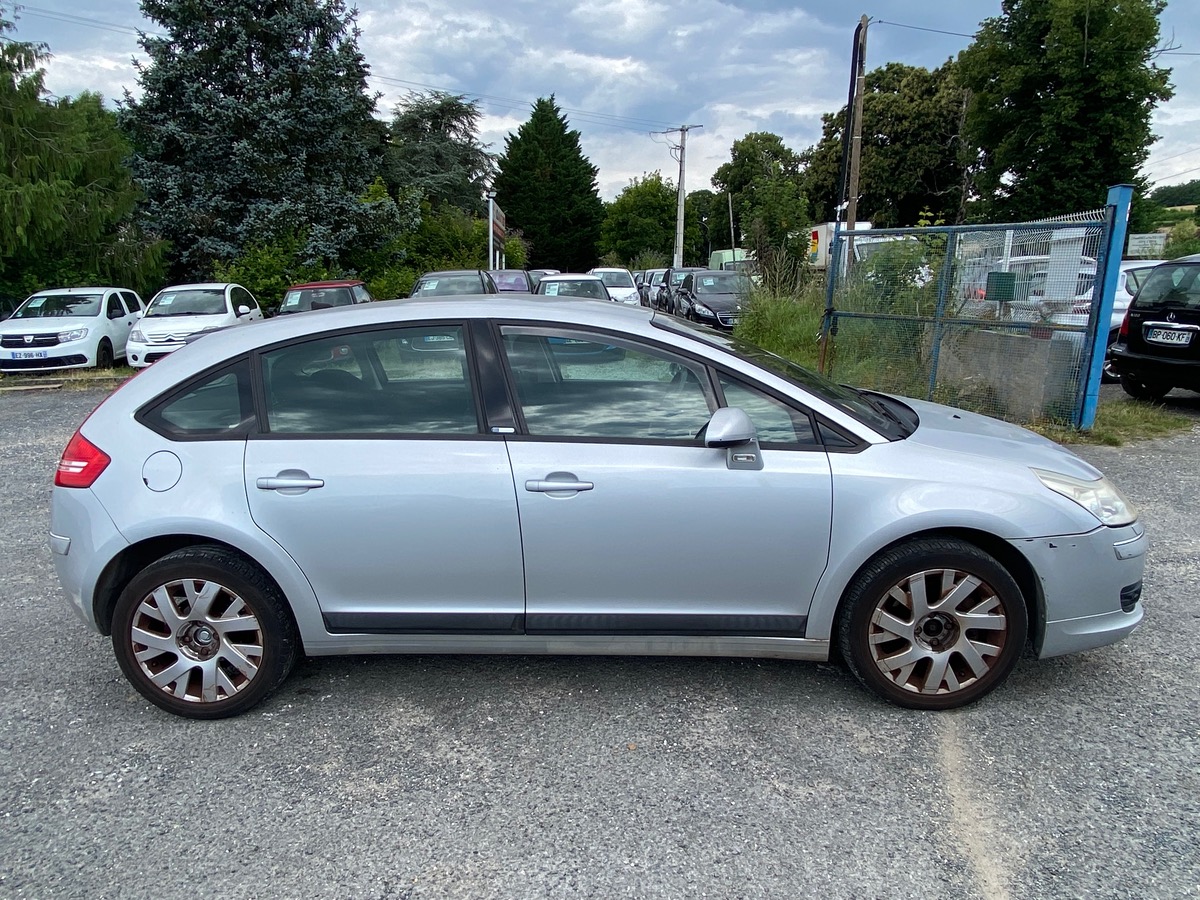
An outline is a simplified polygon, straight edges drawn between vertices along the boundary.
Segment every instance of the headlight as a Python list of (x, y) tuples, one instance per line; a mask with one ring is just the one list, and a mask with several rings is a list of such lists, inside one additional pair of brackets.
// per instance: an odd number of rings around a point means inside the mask
[(58, 334), (58, 339), (60, 343), (72, 342), (82, 340), (88, 336), (88, 328), (80, 328)]
[(1087, 481), (1064, 475), (1034, 468), (1033, 472), (1046, 487), (1073, 501), (1095, 516), (1103, 524), (1114, 527), (1130, 524), (1137, 519), (1137, 509), (1124, 498), (1115, 486), (1104, 477), (1094, 481)]
[(714, 318), (716, 317), (712, 310), (701, 304), (695, 303), (693, 307), (698, 316), (709, 318)]
[(136, 342), (142, 343), (146, 342), (145, 335), (137, 327), (130, 332), (129, 339)]

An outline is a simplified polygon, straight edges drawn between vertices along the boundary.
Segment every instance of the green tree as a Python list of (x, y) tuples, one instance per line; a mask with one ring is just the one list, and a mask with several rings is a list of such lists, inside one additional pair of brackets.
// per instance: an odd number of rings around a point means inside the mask
[(1153, 202), (1161, 206), (1166, 207), (1200, 205), (1200, 179), (1194, 179), (1182, 184), (1161, 186), (1153, 190), (1149, 198)]
[(376, 99), (366, 91), (367, 68), (358, 47), (355, 17), (340, 0), (142, 0), (142, 11), (165, 36), (145, 35), (139, 40), (150, 61), (137, 65), (142, 97), (126, 96), (120, 122), (134, 144), (133, 170), (145, 194), (143, 213), (148, 227), (174, 243), (176, 277), (205, 277), (216, 261), (232, 261), (244, 247), (303, 234), (305, 263), (334, 269), (349, 249), (383, 244), (416, 222), (415, 199), (402, 198), (403, 209), (390, 199), (372, 205), (360, 199), (376, 177), (381, 147), (381, 125), (372, 118)]
[(508, 225), (522, 230), (529, 249), (529, 265), (534, 268), (550, 267), (568, 271), (584, 271), (596, 263), (605, 209), (599, 195), (596, 177), (598, 170), (582, 154), (579, 131), (569, 130), (567, 121), (552, 97), (537, 99), (530, 117), (516, 132), (507, 136), (494, 184), (498, 203), (504, 211)]
[(687, 264), (696, 263), (706, 265), (713, 250), (733, 247), (731, 235), (728, 203), (726, 193), (718, 194), (705, 188), (687, 194), (685, 206), (684, 259)]
[(711, 183), (719, 191), (732, 193), (735, 212), (735, 225), (744, 245), (749, 235), (754, 235), (756, 240), (778, 245), (786, 243), (793, 234), (807, 227), (809, 220), (808, 205), (803, 194), (800, 156), (785, 146), (779, 136), (764, 131), (750, 134), (732, 144), (731, 161), (717, 168)]
[[(1103, 206), (1108, 186), (1120, 183), (1146, 186), (1138, 174), (1153, 140), (1149, 125), (1155, 105), (1172, 97), (1169, 71), (1154, 64), (1159, 37), (1159, 15), (1166, 6), (1164, 0), (1003, 0), (1001, 15), (984, 21), (973, 43), (958, 58), (959, 78), (971, 94), (966, 123), (968, 138), (980, 151), (975, 182), (986, 216), (995, 220), (1028, 220)], [(1136, 207), (1132, 229), (1141, 230)]]
[(668, 180), (664, 180), (660, 172), (656, 171), (640, 178), (634, 178), (612, 203), (606, 205), (606, 214), (601, 231), (600, 250), (602, 254), (614, 253), (623, 265), (628, 265), (640, 254), (647, 252), (671, 255), (674, 247), (677, 200), (677, 188)]
[(129, 149), (116, 127), (115, 115), (104, 108), (99, 95), (90, 93), (54, 101), (46, 100), (40, 63), (48, 56), (46, 47), (2, 37), (12, 26), (0, 11), (0, 289), (19, 295), (45, 286), (103, 282), (134, 287), (144, 292), (156, 285), (161, 273), (162, 244), (147, 240), (130, 222), (138, 195), (123, 161)]
[(426, 94), (411, 92), (397, 107), (389, 129), (389, 142), (385, 155), (384, 172), (390, 188), (397, 194), (406, 189), (415, 190), (435, 208), (446, 203), (470, 213), (482, 214), (484, 210), (484, 195), (494, 170), (494, 158), (478, 140), (479, 109), (476, 103), (467, 101), (464, 96), (435, 91)]
[[(929, 210), (935, 218), (952, 222), (961, 220), (964, 172), (973, 154), (964, 150), (960, 137), (966, 97), (955, 76), (955, 63), (948, 62), (934, 71), (891, 62), (866, 74), (863, 102), (863, 119), (857, 217), (881, 227), (915, 226), (923, 211)], [(822, 139), (803, 153), (805, 195), (813, 205), (816, 221), (833, 221), (840, 198), (846, 108), (823, 116)]]

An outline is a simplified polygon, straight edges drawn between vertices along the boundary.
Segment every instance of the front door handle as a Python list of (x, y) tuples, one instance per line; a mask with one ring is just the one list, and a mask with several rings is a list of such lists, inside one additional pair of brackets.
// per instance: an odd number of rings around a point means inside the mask
[(574, 480), (569, 481), (547, 480), (526, 480), (525, 489), (530, 492), (555, 493), (559, 492), (570, 493), (593, 490), (594, 484), (590, 482)]
[(324, 479), (312, 478), (305, 471), (289, 469), (279, 472), (275, 477), (261, 477), (256, 480), (256, 487), (261, 490), (271, 490), (290, 495), (303, 493), (310, 489), (321, 488), (325, 485)]

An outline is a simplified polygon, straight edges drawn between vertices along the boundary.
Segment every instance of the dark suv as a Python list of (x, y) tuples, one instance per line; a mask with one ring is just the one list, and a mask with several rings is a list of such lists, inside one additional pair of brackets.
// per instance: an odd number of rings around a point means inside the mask
[(1200, 392), (1200, 257), (1194, 256), (1158, 265), (1149, 273), (1132, 301), (1121, 326), (1117, 342), (1110, 350), (1111, 368), (1119, 377), (1123, 389), (1132, 397), (1144, 400), (1158, 400), (1177, 387)]

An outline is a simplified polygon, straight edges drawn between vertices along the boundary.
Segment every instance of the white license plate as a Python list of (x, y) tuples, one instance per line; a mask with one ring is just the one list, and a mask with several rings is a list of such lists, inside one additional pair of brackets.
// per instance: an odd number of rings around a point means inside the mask
[(49, 357), (49, 351), (45, 350), (32, 350), (26, 351), (19, 350), (10, 352), (13, 360), (42, 359)]
[(1162, 328), (1150, 328), (1146, 334), (1146, 341), (1168, 345), (1184, 346), (1189, 345), (1192, 337), (1192, 331), (1177, 330)]

